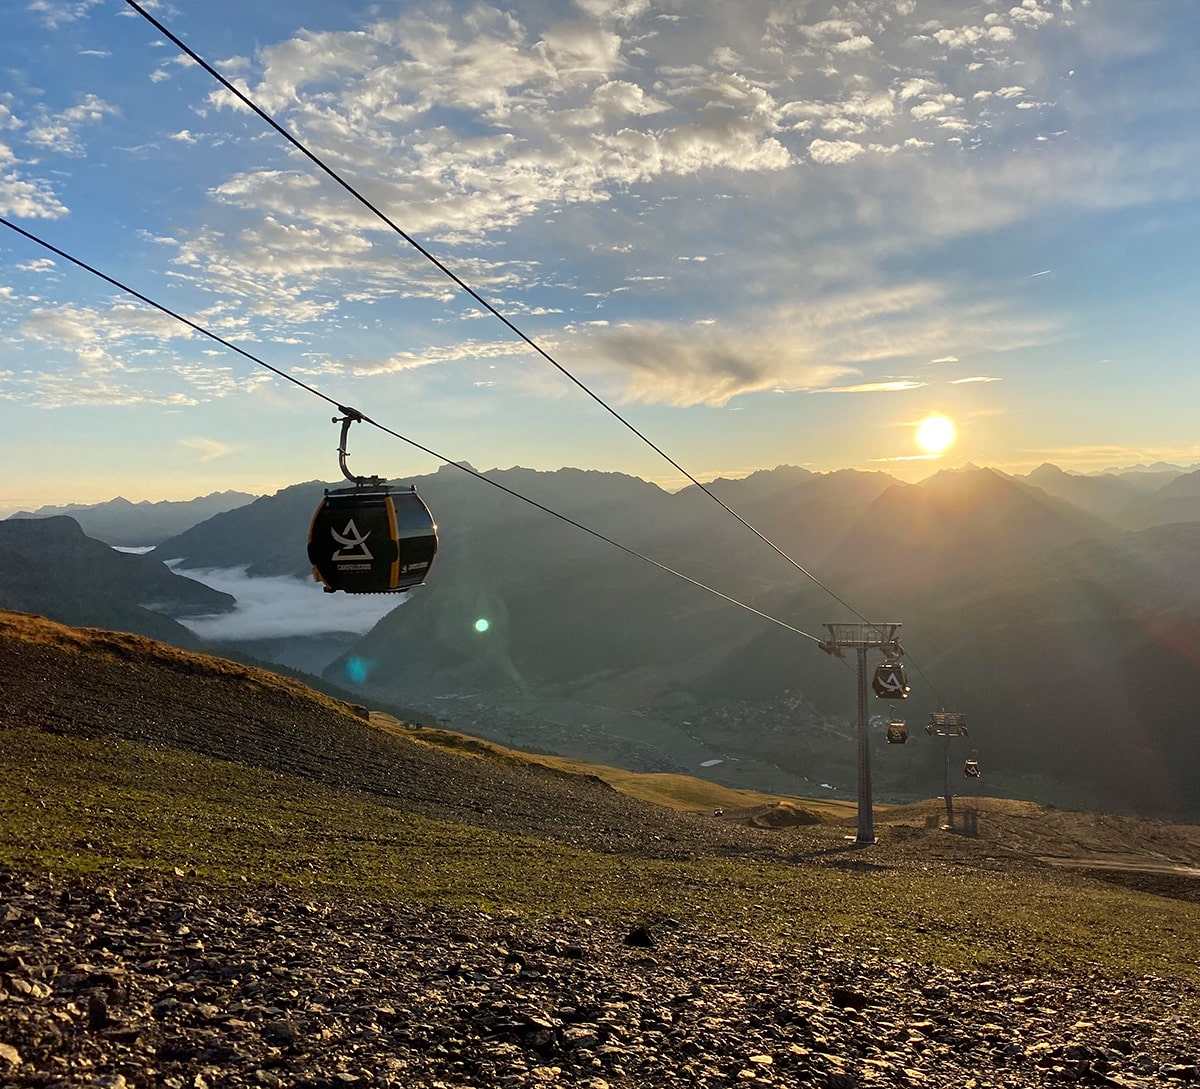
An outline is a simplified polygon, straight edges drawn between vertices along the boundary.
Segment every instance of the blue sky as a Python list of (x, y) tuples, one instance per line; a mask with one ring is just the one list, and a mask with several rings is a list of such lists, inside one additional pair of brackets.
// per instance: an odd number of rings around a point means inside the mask
[[(968, 461), (1023, 473), (1046, 461), (1083, 472), (1140, 462), (1200, 462), (1197, 359), (1200, 5), (1174, 0), (1021, 0), (1013, 2), (525, 0), (510, 4), (163, 0), (147, 7), (591, 387), (701, 479), (783, 465), (884, 469), (908, 480)], [(628, 472), (674, 487), (678, 474), (292, 150), (120, 0), (2, 0), (6, 31), (0, 44), (0, 214), (419, 442), (481, 468), (574, 466)], [(50, 502), (187, 498), (227, 487), (264, 493), (301, 480), (338, 476), (330, 407), (0, 228), (0, 513)], [(355, 428), (351, 468), (395, 477), (432, 471), (438, 463), (393, 439)], [(915, 428), (933, 413), (953, 420), (958, 440), (939, 458), (921, 454)]]

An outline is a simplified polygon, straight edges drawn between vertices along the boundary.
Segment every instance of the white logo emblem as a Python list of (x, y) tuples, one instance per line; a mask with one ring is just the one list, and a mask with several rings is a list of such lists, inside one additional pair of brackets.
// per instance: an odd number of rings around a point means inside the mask
[(343, 547), (333, 553), (332, 559), (336, 561), (343, 560), (373, 560), (373, 556), (367, 547), (365, 542), (370, 533), (360, 534), (353, 519), (350, 519), (341, 534), (330, 527), (331, 536)]
[(903, 686), (894, 670), (880, 677), (880, 686), (887, 691), (901, 691)]

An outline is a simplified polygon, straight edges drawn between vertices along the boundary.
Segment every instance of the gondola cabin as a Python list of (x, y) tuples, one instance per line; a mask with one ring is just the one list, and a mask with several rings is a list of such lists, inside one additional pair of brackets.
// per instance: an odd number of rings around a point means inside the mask
[(886, 732), (886, 741), (890, 744), (906, 744), (908, 737), (908, 733), (905, 721), (893, 720), (888, 725)]
[(906, 673), (902, 662), (895, 659), (889, 659), (882, 662), (875, 669), (872, 684), (873, 689), (877, 697), (892, 699), (902, 699), (907, 698), (911, 690), (907, 680)]
[(963, 772), (965, 776), (969, 778), (981, 778), (981, 772), (978, 761), (974, 759), (969, 759), (965, 761)]
[(315, 580), (323, 583), (326, 592), (342, 591), (353, 594), (404, 592), (424, 582), (431, 568), (438, 546), (437, 529), (431, 514), (414, 487), (392, 487), (380, 482), (327, 491), (311, 522), (307, 549)]

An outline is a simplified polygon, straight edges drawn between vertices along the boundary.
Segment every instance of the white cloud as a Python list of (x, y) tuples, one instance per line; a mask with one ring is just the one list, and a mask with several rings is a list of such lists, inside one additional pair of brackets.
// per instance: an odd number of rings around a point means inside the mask
[(181, 406), (197, 404), (195, 399), (179, 391), (158, 392), (123, 380), (117, 381), (103, 375), (54, 373), (37, 375), (20, 383), (24, 398), (37, 407), (47, 409), (57, 409), (81, 406), (125, 406), (146, 405)]
[(857, 142), (845, 140), (829, 141), (821, 139), (815, 139), (809, 145), (809, 153), (813, 161), (822, 165), (838, 165), (850, 162), (865, 152), (866, 148)]
[(92, 8), (102, 0), (30, 0), (29, 10), (37, 14), (48, 27), (55, 29), (65, 24), (84, 18)]
[(913, 379), (896, 379), (841, 386), (831, 386), (812, 390), (816, 393), (824, 393), (847, 394), (891, 392), (904, 392), (923, 387), (926, 383)]
[[(256, 369), (247, 373), (235, 371), (232, 366), (196, 363), (183, 363), (170, 366), (170, 371), (184, 381), (190, 388), (192, 395), (198, 395), (201, 400), (208, 401), (245, 393), (256, 386), (267, 384), (274, 381), (265, 369)], [(254, 366), (247, 362), (246, 367)]]
[(233, 452), (236, 448), (230, 445), (211, 438), (199, 437), (184, 437), (177, 440), (179, 444), (197, 453), (201, 462), (208, 462), (228, 455)]
[(214, 642), (337, 633), (365, 634), (383, 617), (405, 602), (406, 598), (400, 595), (362, 595), (326, 594), (316, 582), (290, 577), (249, 577), (244, 568), (181, 570), (177, 573), (234, 596), (238, 601), (232, 613), (190, 619), (182, 622), (200, 638)]
[(48, 181), (38, 178), (31, 179), (23, 175), (22, 168), (14, 166), (16, 157), (9, 146), (0, 142), (0, 192), (0, 215), (29, 219), (35, 218), (54, 219), (67, 215), (68, 210), (58, 197)]
[(937, 100), (927, 100), (917, 105), (910, 108), (910, 112), (914, 118), (921, 119), (927, 118), (943, 112), (946, 108), (945, 103)]
[(117, 108), (95, 95), (87, 94), (75, 105), (57, 113), (44, 113), (30, 129), (28, 135), (31, 142), (40, 147), (63, 154), (77, 156), (83, 154), (84, 148), (80, 134), (85, 125), (95, 124), (118, 113)]
[(1046, 7), (1042, 7), (1038, 0), (1022, 0), (1021, 5), (1010, 8), (1008, 15), (1014, 22), (1035, 28), (1040, 27), (1054, 18), (1054, 12)]
[(923, 77), (905, 79), (897, 92), (898, 97), (903, 101), (922, 96), (942, 93), (944, 89), (941, 84)]
[(141, 304), (119, 302), (104, 310), (94, 307), (82, 307), (71, 305), (35, 309), (29, 312), (19, 331), (30, 339), (71, 344), (119, 343), (135, 337), (149, 336), (161, 343), (176, 338), (188, 339), (196, 335), (191, 329), (162, 313)]
[(445, 365), (467, 361), (477, 361), (526, 356), (531, 349), (523, 342), (515, 339), (494, 341), (467, 339), (443, 346), (431, 346), (419, 351), (399, 351), (387, 357), (375, 359), (348, 357), (315, 361), (293, 368), (296, 374), (308, 376), (335, 374), (348, 374), (362, 376), (403, 373), (431, 366)]
[(818, 23), (800, 26), (800, 31), (806, 37), (815, 41), (831, 44), (857, 36), (861, 24), (853, 21), (841, 19), (828, 19)]
[(858, 35), (835, 43), (830, 47), (836, 52), (843, 53), (859, 53), (870, 49), (874, 44), (871, 38), (865, 35)]

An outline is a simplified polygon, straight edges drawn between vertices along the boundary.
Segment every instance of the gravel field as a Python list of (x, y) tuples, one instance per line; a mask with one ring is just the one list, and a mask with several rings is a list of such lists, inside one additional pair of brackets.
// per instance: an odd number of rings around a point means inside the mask
[(85, 1086), (202, 1089), (207, 1086), (404, 1087), (578, 1086), (599, 1089), (741, 1085), (987, 1087), (1188, 1085), (1200, 1081), (1200, 1044), (1187, 1011), (1197, 1009), (1196, 988), (1175, 981), (1029, 975), (948, 971), (845, 948), (833, 932), (801, 948), (760, 945), (740, 935), (706, 933), (663, 919), (621, 929), (593, 920), (540, 920), (384, 904), (317, 901), (282, 894), (205, 888), (186, 879), (58, 880), (0, 873), (0, 1083), (16, 1087)]

